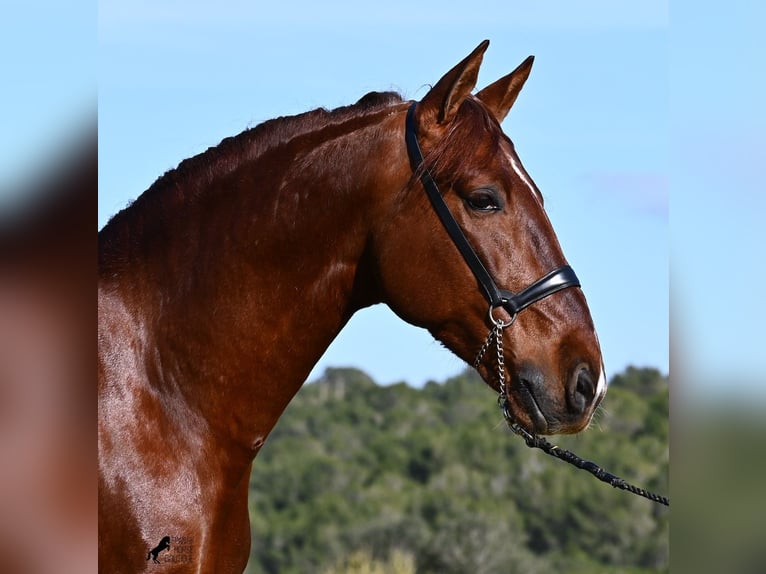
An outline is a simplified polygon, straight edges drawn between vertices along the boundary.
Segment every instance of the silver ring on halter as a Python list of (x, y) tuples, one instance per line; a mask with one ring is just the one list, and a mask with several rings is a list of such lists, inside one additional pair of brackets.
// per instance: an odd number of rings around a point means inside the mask
[(493, 314), (494, 309), (501, 307), (490, 306), (489, 311), (489, 317), (490, 321), (496, 328), (501, 329), (508, 327), (514, 323), (518, 314), (519, 313), (513, 313), (508, 321), (503, 321), (500, 319), (496, 319)]

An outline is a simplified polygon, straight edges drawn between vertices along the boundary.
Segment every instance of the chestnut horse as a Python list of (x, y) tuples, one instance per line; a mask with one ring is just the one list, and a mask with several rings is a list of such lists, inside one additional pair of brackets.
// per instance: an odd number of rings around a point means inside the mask
[[(268, 121), (190, 159), (161, 177), (129, 207), (114, 216), (99, 234), (99, 559), (102, 572), (242, 572), (249, 557), (250, 536), (247, 498), (251, 464), (275, 423), (329, 344), (358, 309), (383, 302), (407, 322), (426, 329), (456, 355), (471, 363), (496, 322), (516, 322), (506, 330), (504, 355), (487, 353), (476, 367), (486, 382), (498, 391), (497, 364), (502, 356), (509, 377), (505, 390), (511, 415), (523, 427), (538, 434), (575, 433), (586, 427), (605, 390), (601, 353), (586, 301), (566, 261), (544, 209), (542, 197), (500, 126), (530, 73), (532, 57), (509, 74), (472, 96), (486, 41), (436, 83), (416, 105), (392, 93), (370, 93), (354, 105)], [(510, 295), (493, 302), (465, 251), (465, 244), (502, 294), (527, 293), (523, 312), (512, 305)], [(147, 552), (168, 535), (171, 542), (161, 567), (146, 560)], [(457, 229), (445, 230), (444, 218), (433, 207), (440, 200)], [(428, 179), (439, 198), (423, 193)]]

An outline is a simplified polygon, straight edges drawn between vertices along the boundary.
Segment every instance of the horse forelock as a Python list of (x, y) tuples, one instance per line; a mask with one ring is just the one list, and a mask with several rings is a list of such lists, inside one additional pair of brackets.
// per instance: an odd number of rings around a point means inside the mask
[(463, 173), (468, 165), (475, 165), (477, 157), (465, 151), (478, 149), (489, 155), (496, 153), (503, 135), (497, 122), (488, 110), (476, 98), (468, 98), (461, 105), (460, 110), (446, 134), (439, 140), (433, 148), (425, 154), (424, 163), (434, 177), (449, 185), (454, 184), (454, 178)]

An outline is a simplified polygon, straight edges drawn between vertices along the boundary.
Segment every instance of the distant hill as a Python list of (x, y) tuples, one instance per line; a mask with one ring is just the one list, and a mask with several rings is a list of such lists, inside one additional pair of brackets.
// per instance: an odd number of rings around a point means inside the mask
[[(440, 574), (575, 573), (631, 573), (666, 572), (668, 567), (668, 509), (608, 486), (585, 473), (530, 448), (506, 429), (496, 405), (494, 393), (470, 370), (441, 384), (431, 382), (418, 390), (403, 383), (381, 387), (363, 372), (351, 369), (329, 369), (319, 381), (305, 385), (287, 409), (254, 463), (250, 489), (252, 548), (247, 572), (254, 574), (389, 574), (436, 573)], [(636, 484), (661, 493), (668, 493), (668, 380), (655, 369), (631, 368), (613, 377), (607, 396), (588, 431), (573, 437), (556, 437), (552, 440)]]

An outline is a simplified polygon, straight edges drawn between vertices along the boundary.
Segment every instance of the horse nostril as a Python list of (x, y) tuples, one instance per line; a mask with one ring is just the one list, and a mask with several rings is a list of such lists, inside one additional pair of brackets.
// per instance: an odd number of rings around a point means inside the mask
[(570, 388), (574, 387), (570, 394), (570, 401), (572, 409), (580, 413), (584, 413), (594, 400), (596, 390), (592, 375), (587, 367), (580, 367), (575, 372)]

